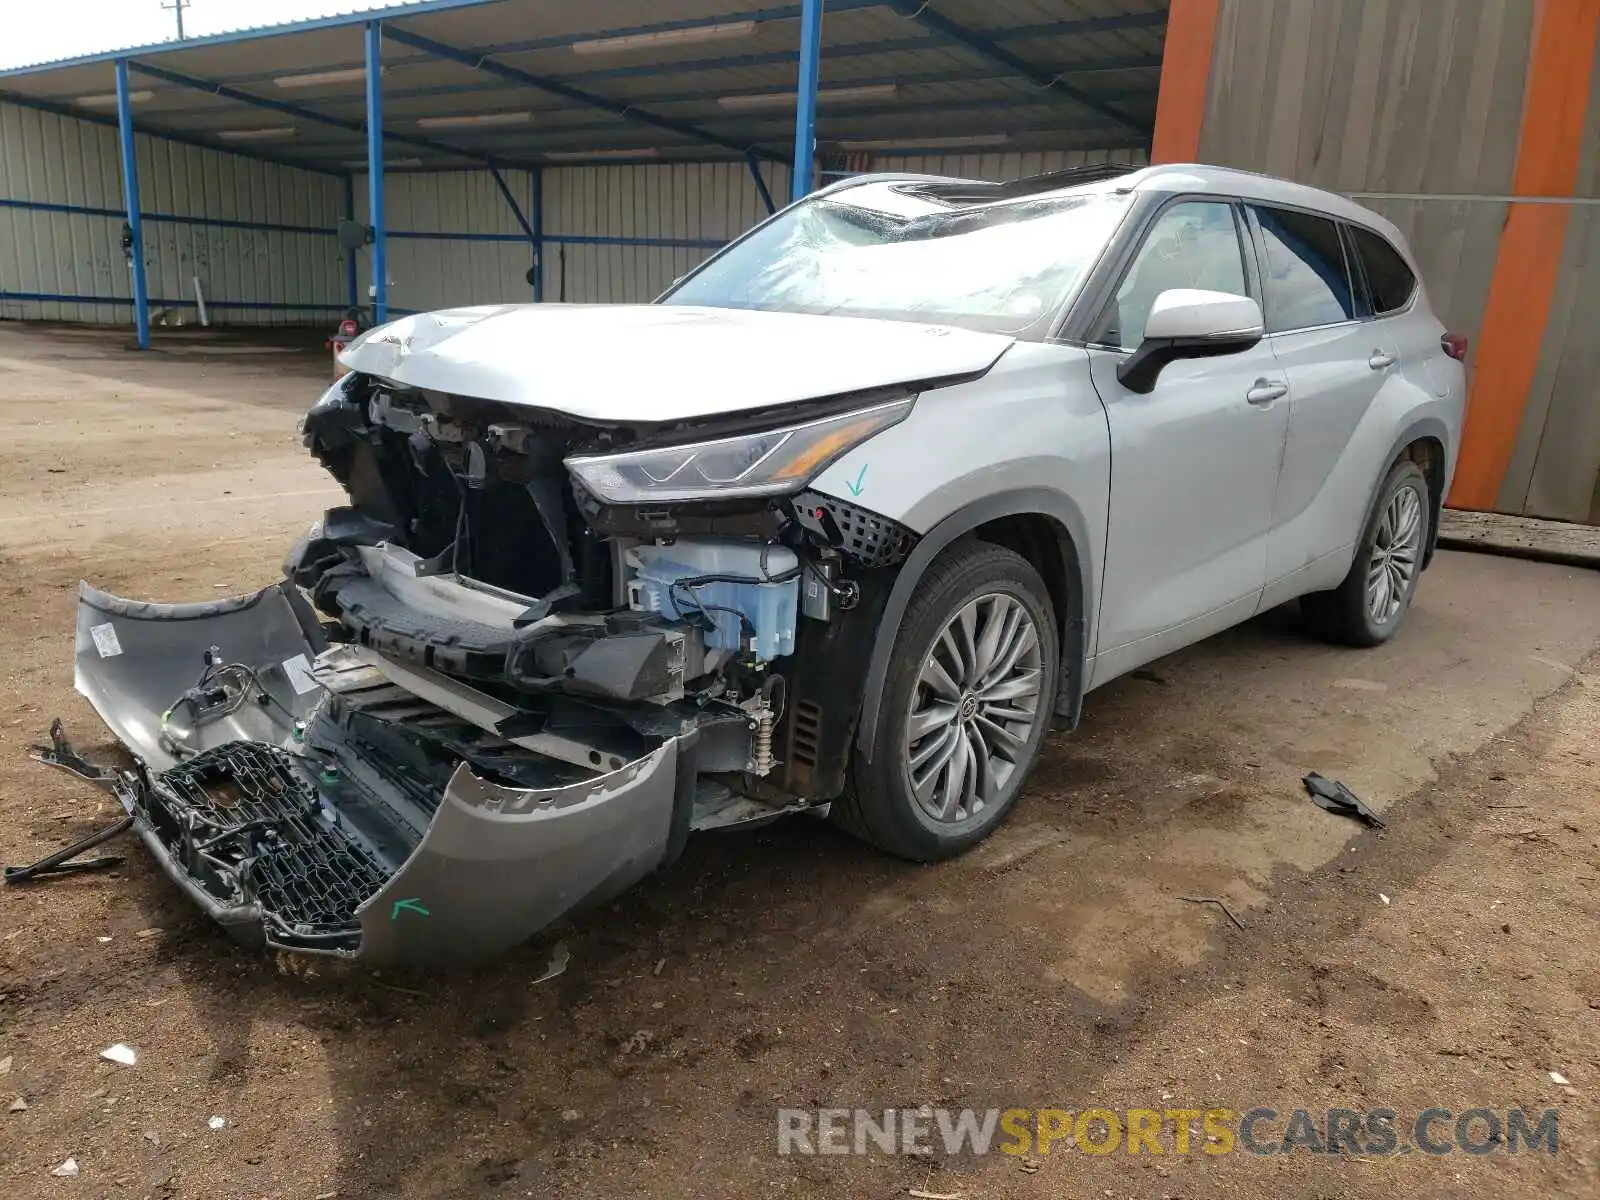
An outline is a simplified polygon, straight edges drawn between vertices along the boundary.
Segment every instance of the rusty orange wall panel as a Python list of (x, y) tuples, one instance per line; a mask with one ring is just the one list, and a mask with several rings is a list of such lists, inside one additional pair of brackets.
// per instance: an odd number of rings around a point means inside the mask
[[(1449, 502), (1456, 507), (1493, 510), (1512, 455), (1539, 360), (1570, 217), (1570, 207), (1563, 204), (1512, 203), (1500, 242), (1481, 333), (1474, 353), (1470, 405), (1461, 454)], [(1562, 197), (1574, 194), (1600, 25), (1600, 0), (1538, 0), (1521, 122), (1513, 191), (1517, 196)]]
[(1198, 159), (1221, 0), (1171, 0), (1166, 32), (1151, 161), (1155, 163), (1192, 162)]

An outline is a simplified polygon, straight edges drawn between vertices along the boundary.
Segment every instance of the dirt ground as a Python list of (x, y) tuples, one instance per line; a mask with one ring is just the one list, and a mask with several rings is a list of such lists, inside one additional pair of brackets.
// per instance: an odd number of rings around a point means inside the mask
[[(970, 856), (930, 868), (888, 861), (812, 819), (695, 840), (683, 860), (614, 906), (557, 931), (572, 952), (566, 973), (540, 986), (551, 938), (471, 972), (377, 976), (241, 951), (195, 912), (134, 842), (123, 869), (0, 892), (0, 1193), (8, 1197), (850, 1197), (1188, 1197), (1600, 1197), (1600, 572), (1466, 554), (1441, 554), (1398, 641), (1373, 653), (1338, 651), (1301, 638), (1291, 613), (1274, 613), (1092, 695), (1081, 731), (1054, 739), (1012, 821)], [(107, 823), (113, 807), (84, 784), (29, 763), (25, 751), (60, 714), (83, 749), (105, 748), (108, 735), (71, 688), (75, 584), (82, 577), (125, 597), (178, 600), (248, 591), (273, 580), (289, 540), (341, 494), (298, 447), (296, 421), (328, 375), (322, 354), (169, 340), (139, 357), (104, 333), (0, 327), (0, 859), (25, 862)], [(945, 1157), (778, 1155), (778, 1108), (923, 1106), (1278, 1110), (1331, 1108), (1560, 1109), (1557, 1154), (1339, 1155), (1164, 1154)], [(1386, 832), (1367, 831), (1309, 805), (1299, 779), (1309, 769), (1343, 780), (1389, 818)], [(133, 1068), (100, 1061), (98, 1051), (120, 1041), (138, 1050)], [(1218, 910), (1183, 897), (1222, 897), (1245, 929)], [(78, 1179), (49, 1174), (72, 1155)]]

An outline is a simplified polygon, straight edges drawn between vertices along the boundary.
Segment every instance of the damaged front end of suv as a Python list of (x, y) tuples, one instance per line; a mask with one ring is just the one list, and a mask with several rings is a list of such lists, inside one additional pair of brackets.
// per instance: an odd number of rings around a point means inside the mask
[(192, 605), (142, 604), (80, 589), (76, 684), (139, 763), (111, 783), (147, 847), (188, 894), (243, 942), (390, 963), (483, 957), (520, 942), (570, 911), (614, 896), (679, 855), (691, 831), (760, 822), (829, 804), (844, 787), (862, 672), (895, 571), (917, 541), (911, 530), (807, 485), (838, 456), (904, 418), (930, 381), (873, 387), (823, 399), (686, 418), (613, 420), (433, 389), (396, 379), (407, 334), (390, 325), (346, 354), (352, 367), (307, 414), (303, 440), (349, 495), (292, 548), (282, 582), (251, 596)]

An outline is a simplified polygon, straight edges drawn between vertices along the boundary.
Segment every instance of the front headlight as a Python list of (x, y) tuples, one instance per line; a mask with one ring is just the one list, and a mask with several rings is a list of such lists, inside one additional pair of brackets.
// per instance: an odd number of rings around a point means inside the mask
[(574, 456), (564, 462), (588, 490), (605, 502), (619, 504), (700, 500), (785, 494), (801, 490), (831, 463), (857, 445), (904, 419), (915, 401), (910, 399), (805, 424), (713, 441), (598, 456)]

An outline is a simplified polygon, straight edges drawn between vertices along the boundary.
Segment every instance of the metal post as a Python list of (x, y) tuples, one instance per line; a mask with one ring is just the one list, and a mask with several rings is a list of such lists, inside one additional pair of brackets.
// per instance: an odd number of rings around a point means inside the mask
[[(346, 277), (347, 307), (352, 309), (359, 308), (359, 290), (357, 252), (348, 249), (345, 253), (346, 261)], [(344, 214), (351, 222), (356, 219), (354, 182), (353, 175), (347, 174), (343, 177)]]
[(371, 273), (370, 293), (373, 324), (381, 324), (387, 321), (388, 279), (384, 201), (384, 150), (381, 82), (381, 53), (383, 41), (380, 21), (370, 21), (365, 29), (366, 85), (366, 124), (369, 179), (369, 220), (373, 233), (370, 261)]
[(135, 139), (131, 109), (127, 63), (125, 59), (118, 59), (115, 66), (120, 152), (124, 196), (131, 241), (129, 252), (132, 276), (137, 349), (148, 350), (150, 345), (150, 315), (144, 249)]
[(540, 303), (543, 299), (544, 207), (543, 184), (543, 168), (535, 167), (531, 174), (532, 183), (531, 214), (533, 226), (533, 300)]
[(747, 165), (755, 186), (768, 215), (773, 215), (776, 211), (775, 202), (764, 178), (761, 173), (761, 164), (752, 152), (747, 157)]
[(824, 0), (802, 0), (800, 54), (791, 199), (797, 201), (808, 195), (812, 188), (816, 139), (816, 110), (821, 58), (821, 34)]

